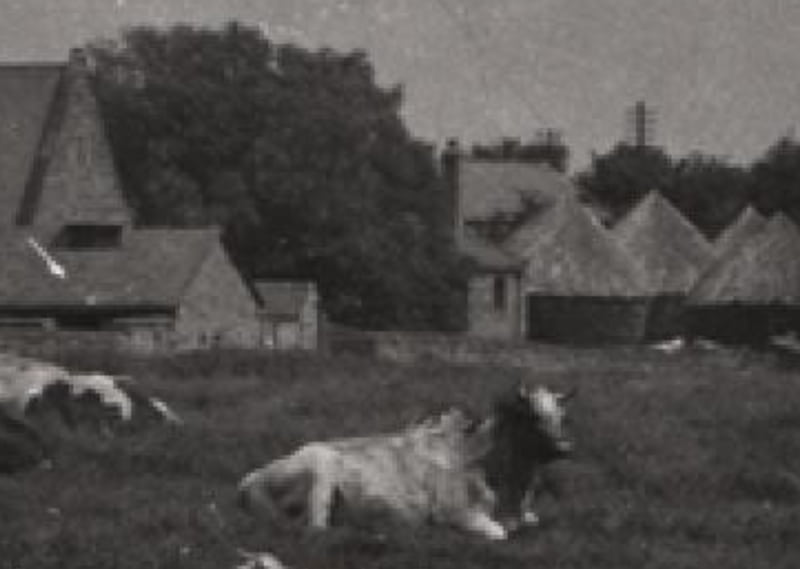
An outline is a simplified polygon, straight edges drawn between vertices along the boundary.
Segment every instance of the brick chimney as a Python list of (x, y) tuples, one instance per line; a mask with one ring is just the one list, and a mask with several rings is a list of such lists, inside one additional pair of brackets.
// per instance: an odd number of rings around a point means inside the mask
[(460, 175), (459, 168), (462, 155), (459, 141), (454, 138), (450, 138), (447, 142), (445, 147), (441, 154), (441, 169), (448, 200), (449, 217), (452, 229), (454, 239), (460, 240), (463, 230), (463, 221), (461, 208), (460, 189)]

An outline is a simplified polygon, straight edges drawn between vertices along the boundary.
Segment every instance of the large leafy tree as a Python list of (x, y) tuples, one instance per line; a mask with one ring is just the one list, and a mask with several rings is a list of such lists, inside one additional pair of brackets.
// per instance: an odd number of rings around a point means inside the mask
[(796, 219), (800, 220), (800, 142), (791, 137), (783, 137), (770, 147), (765, 154), (755, 161), (751, 168), (752, 198), (758, 208), (767, 213), (771, 213), (777, 210), (782, 210), (790, 214)]
[(750, 178), (746, 169), (717, 157), (694, 153), (675, 162), (674, 174), (671, 186), (664, 188), (664, 192), (687, 217), (709, 237), (714, 238), (733, 220), (748, 202), (750, 195)]
[(329, 314), (346, 323), (374, 327), (453, 327), (462, 274), (446, 222), (446, 201), (430, 147), (412, 138), (400, 118), (401, 88), (377, 86), (371, 64), (364, 52), (312, 51), (291, 45), (276, 45), (256, 29), (233, 23), (218, 31), (181, 26), (168, 29), (138, 28), (127, 31), (119, 41), (91, 45), (96, 71), (96, 84), (124, 185), (141, 223), (184, 225), (219, 223), (236, 261), (251, 275), (315, 279), (320, 285)]
[(673, 179), (673, 167), (672, 160), (661, 148), (650, 146), (639, 147), (625, 143), (620, 143), (607, 153), (600, 155), (593, 155), (591, 164), (586, 171), (579, 173), (577, 178), (585, 200), (607, 211), (612, 222), (622, 216), (648, 192), (653, 189), (663, 189), (672, 185)]

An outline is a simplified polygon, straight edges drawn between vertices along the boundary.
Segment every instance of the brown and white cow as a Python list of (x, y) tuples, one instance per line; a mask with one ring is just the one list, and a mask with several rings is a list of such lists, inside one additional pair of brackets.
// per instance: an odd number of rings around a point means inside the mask
[(536, 517), (524, 507), (531, 480), (538, 468), (571, 452), (572, 446), (564, 430), (564, 396), (542, 387), (529, 390), (521, 386), (512, 393), (499, 398), (490, 416), (481, 421), (472, 421), (462, 410), (454, 409), (395, 433), (311, 443), (248, 474), (239, 484), (240, 502), (249, 510), (275, 520), (303, 520), (310, 528), (323, 529), (340, 522), (381, 516), (415, 525), (430, 523), (449, 526), (491, 539), (505, 539), (511, 531)]

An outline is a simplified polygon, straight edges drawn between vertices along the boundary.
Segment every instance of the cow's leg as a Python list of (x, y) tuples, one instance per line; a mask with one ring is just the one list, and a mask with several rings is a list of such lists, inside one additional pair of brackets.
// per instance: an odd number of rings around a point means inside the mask
[(478, 534), (491, 540), (504, 540), (508, 538), (508, 533), (504, 527), (485, 512), (471, 512), (464, 521), (465, 530)]
[(323, 529), (329, 527), (335, 491), (334, 476), (336, 457), (324, 449), (320, 449), (314, 459), (313, 477), (309, 500), (309, 523), (312, 528)]

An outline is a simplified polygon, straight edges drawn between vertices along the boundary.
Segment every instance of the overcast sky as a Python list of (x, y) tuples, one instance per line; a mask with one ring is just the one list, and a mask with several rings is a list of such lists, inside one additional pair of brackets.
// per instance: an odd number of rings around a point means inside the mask
[(656, 140), (675, 154), (699, 150), (747, 162), (800, 122), (800, 0), (0, 0), (0, 61), (64, 59), (68, 48), (99, 36), (114, 37), (122, 26), (145, 23), (165, 25), (183, 21), (216, 26), (231, 18), (262, 27), (270, 38), (315, 47), (326, 45), (341, 49), (365, 48), (371, 56), (382, 84), (402, 83), (406, 89), (405, 115), (412, 132), (437, 143), (452, 135), (468, 142), (506, 136), (531, 137), (541, 127), (561, 128), (579, 166), (585, 163), (590, 150), (607, 151), (623, 134), (625, 109), (640, 98), (657, 108)]

